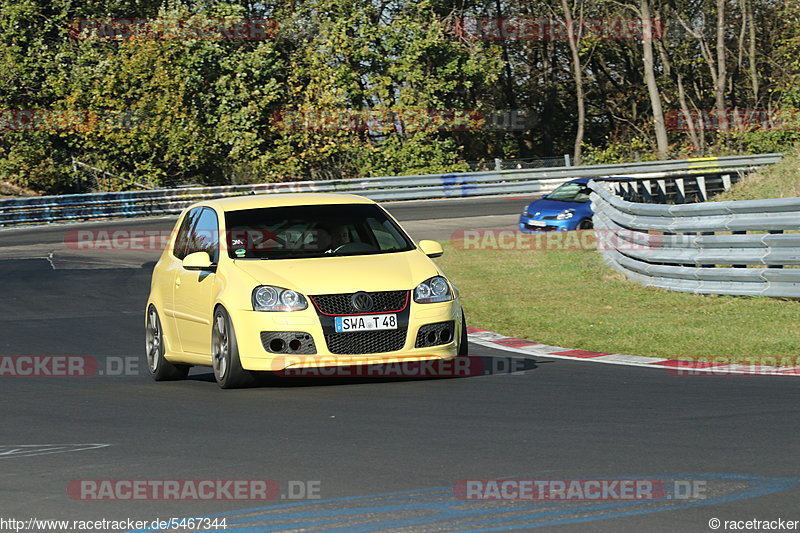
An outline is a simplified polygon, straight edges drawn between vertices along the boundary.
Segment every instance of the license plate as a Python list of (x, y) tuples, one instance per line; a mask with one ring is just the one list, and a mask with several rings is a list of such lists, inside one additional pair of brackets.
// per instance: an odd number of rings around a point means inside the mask
[(547, 225), (546, 222), (537, 220), (531, 220), (527, 222), (527, 226), (543, 227)]
[(392, 330), (397, 329), (397, 319), (396, 314), (378, 314), (376, 315), (340, 316), (335, 317), (335, 330), (337, 333), (361, 331), (388, 330)]

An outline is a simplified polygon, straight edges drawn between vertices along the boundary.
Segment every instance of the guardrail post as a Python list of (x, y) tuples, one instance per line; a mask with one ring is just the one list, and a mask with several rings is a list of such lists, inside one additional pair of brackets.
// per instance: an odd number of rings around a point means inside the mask
[(658, 189), (658, 203), (666, 204), (667, 200), (666, 181), (662, 179), (656, 181)]
[[(785, 232), (782, 230), (768, 230), (769, 235), (770, 234), (782, 234)], [(783, 269), (785, 265), (769, 265), (766, 267), (770, 268), (779, 269)]]
[(653, 203), (652, 189), (652, 185), (650, 180), (644, 180), (641, 182), (642, 188), (642, 192), (641, 192), (644, 202), (649, 203)]
[[(748, 233), (745, 231), (732, 231), (733, 236), (734, 235), (745, 235)], [(747, 268), (747, 265), (737, 264), (732, 265), (733, 268)]]
[[(715, 232), (711, 231), (707, 232), (701, 232), (700, 235), (715, 235)], [(716, 266), (717, 265), (711, 264), (703, 264), (702, 267), (707, 268), (712, 268)]]
[(681, 204), (686, 203), (685, 188), (684, 178), (675, 178), (676, 192), (676, 202)]
[(708, 196), (706, 187), (706, 183), (705, 176), (697, 176), (696, 181), (700, 197), (700, 202), (704, 202), (708, 201)]

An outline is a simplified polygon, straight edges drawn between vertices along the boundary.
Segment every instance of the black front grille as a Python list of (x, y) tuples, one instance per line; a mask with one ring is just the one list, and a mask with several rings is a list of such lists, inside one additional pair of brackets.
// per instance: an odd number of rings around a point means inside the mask
[(329, 334), (324, 336), (330, 353), (344, 355), (380, 353), (401, 350), (405, 343), (407, 328), (401, 328), (396, 330), (387, 330)]
[(552, 225), (540, 226), (535, 226), (527, 224), (526, 223), (526, 227), (530, 230), (536, 231), (539, 232), (543, 232), (554, 231), (560, 229), (559, 226)]
[[(336, 294), (311, 296), (312, 301), (321, 313), (329, 315), (346, 315), (362, 312), (354, 308), (351, 299), (354, 293), (348, 293), (346, 294)], [(404, 291), (388, 291), (367, 293), (372, 297), (373, 303), (373, 308), (366, 312), (373, 313), (397, 312), (405, 308), (407, 304), (408, 296), (409, 291)]]

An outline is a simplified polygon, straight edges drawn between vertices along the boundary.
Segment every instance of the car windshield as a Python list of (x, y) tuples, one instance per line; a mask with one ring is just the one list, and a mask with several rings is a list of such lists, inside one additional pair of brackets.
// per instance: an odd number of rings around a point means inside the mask
[(567, 183), (560, 186), (547, 196), (547, 200), (561, 201), (566, 202), (585, 203), (590, 200), (589, 195), (592, 192), (586, 184), (578, 183)]
[(328, 205), (294, 206), (251, 209), (226, 212), (228, 254), (232, 259), (280, 259), (354, 255), (366, 255), (407, 251), (414, 248), (413, 243), (383, 209), (373, 204), (336, 204)]

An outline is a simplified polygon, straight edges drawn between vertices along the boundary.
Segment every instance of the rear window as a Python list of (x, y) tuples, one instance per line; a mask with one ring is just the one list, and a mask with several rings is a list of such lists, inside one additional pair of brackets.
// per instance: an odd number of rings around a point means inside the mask
[(413, 250), (414, 245), (405, 233), (379, 206), (372, 204), (336, 204), (334, 205), (292, 206), (230, 211), (225, 214), (228, 243), (228, 253), (231, 258), (246, 259), (279, 259), (379, 254)]

